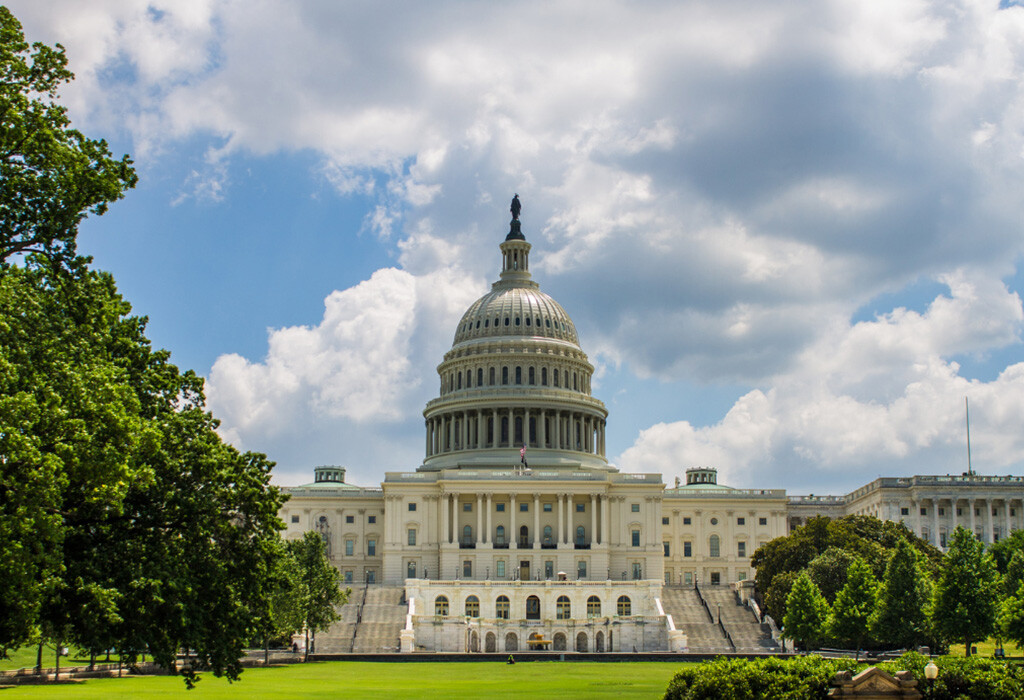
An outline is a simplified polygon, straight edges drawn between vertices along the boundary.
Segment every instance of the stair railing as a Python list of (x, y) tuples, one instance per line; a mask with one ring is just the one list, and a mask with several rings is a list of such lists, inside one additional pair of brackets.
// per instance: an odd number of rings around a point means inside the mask
[(714, 623), (715, 619), (706, 600), (700, 592), (700, 590), (695, 580), (694, 589), (708, 616), (710, 622)]

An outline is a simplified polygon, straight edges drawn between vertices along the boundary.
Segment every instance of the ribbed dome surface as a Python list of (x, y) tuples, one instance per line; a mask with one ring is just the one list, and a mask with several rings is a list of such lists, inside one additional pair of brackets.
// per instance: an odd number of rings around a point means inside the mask
[(567, 341), (578, 345), (578, 336), (572, 321), (564, 309), (552, 298), (533, 286), (509, 285), (498, 282), (493, 289), (470, 306), (460, 322), (455, 335), (454, 344), (481, 338), (507, 336), (545, 337)]

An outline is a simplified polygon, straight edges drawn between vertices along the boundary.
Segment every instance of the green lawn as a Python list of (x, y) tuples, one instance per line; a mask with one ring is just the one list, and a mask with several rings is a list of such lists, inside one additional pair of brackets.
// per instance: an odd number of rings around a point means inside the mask
[(92, 680), (57, 685), (13, 688), (0, 691), (0, 700), (13, 700), (17, 698), (150, 699), (187, 697), (193, 700), (296, 698), (417, 698), (445, 700), (471, 698), (519, 698), (568, 700), (572, 698), (615, 698), (619, 700), (661, 698), (673, 674), (683, 665), (678, 662), (589, 663), (552, 661), (548, 662), (523, 662), (512, 665), (498, 662), (464, 663), (406, 662), (402, 663), (340, 662), (312, 663), (265, 669), (247, 669), (238, 683), (231, 683), (205, 675), (194, 691), (186, 691), (180, 677), (154, 677)]

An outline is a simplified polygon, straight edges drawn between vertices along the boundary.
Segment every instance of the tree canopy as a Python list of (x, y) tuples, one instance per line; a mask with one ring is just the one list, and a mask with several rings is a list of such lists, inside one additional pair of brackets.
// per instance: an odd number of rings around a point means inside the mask
[(959, 526), (954, 532), (935, 587), (933, 618), (937, 630), (949, 638), (962, 641), (966, 648), (966, 656), (971, 654), (971, 641), (987, 638), (995, 629), (999, 588), (995, 563), (991, 555), (984, 551), (984, 546), (971, 532)]
[(90, 139), (72, 127), (66, 108), (55, 101), (59, 88), (73, 79), (62, 45), (51, 47), (39, 42), (29, 45), (18, 21), (5, 6), (0, 6), (0, 263), (14, 255), (38, 252), (63, 262), (73, 259), (76, 248), (77, 225), (90, 213), (100, 215), (129, 188), (136, 184), (137, 179), (129, 157), (113, 158), (105, 141)]

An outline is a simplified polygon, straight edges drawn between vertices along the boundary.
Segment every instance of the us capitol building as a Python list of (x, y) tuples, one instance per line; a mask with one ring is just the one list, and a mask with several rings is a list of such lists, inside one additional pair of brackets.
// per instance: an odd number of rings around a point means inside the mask
[[(880, 478), (845, 496), (788, 496), (783, 489), (737, 489), (718, 484), (714, 468), (688, 468), (685, 482), (667, 488), (660, 473), (622, 473), (607, 461), (605, 450), (606, 407), (590, 393), (593, 370), (568, 313), (531, 278), (530, 246), (521, 230), (517, 196), (509, 233), (500, 245), (502, 271), (490, 291), (470, 306), (455, 329), (454, 343), (439, 366), (440, 392), (424, 409), (425, 459), (415, 472), (388, 472), (379, 488), (346, 484), (344, 467), (316, 467), (314, 484), (284, 489), (291, 497), (281, 510), (289, 540), (313, 529), (323, 535), (330, 560), (360, 597), (357, 625), (364, 621), (368, 590), (391, 588), (402, 615), (392, 630), (400, 637), (380, 647), (398, 651), (517, 651), (528, 647), (600, 651), (685, 650), (703, 633), (684, 624), (691, 606), (713, 618), (708, 594), (723, 592), (743, 602), (749, 598), (754, 572), (749, 563), (755, 549), (814, 515), (864, 514), (901, 522), (940, 548), (959, 523), (989, 543), (1024, 524), (1024, 480), (1020, 477), (940, 476)], [(356, 626), (347, 651), (358, 650)]]

